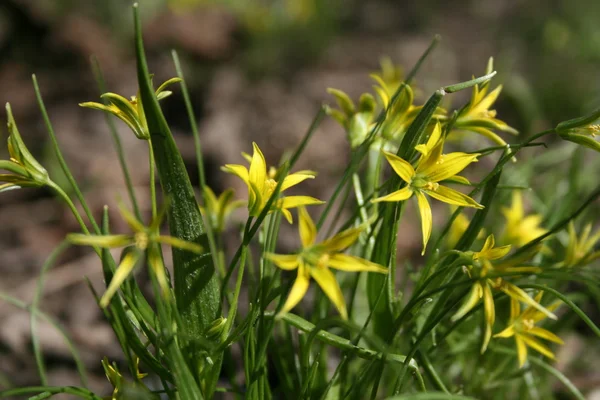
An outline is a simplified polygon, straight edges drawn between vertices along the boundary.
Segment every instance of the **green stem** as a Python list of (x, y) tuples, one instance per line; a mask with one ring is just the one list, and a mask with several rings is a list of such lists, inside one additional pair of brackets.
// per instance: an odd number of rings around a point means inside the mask
[(157, 200), (156, 193), (155, 170), (155, 166), (154, 153), (151, 139), (148, 139), (149, 159), (150, 187), (151, 199), (152, 217), (152, 221), (156, 220), (157, 214)]
[(70, 198), (58, 185), (51, 181), (48, 186), (56, 192), (65, 202), (68, 206), (74, 216), (81, 227), (82, 231), (86, 234), (90, 234), (89, 230), (86, 225), (81, 216), (75, 205)]
[(95, 220), (91, 211), (88, 206), (86, 201), (62, 154), (54, 131), (52, 126), (43, 101), (36, 77), (35, 75), (32, 75), (33, 84), (37, 100), (48, 132), (52, 142), (54, 151), (62, 170), (72, 187), (72, 188), (81, 204), (92, 226), (95, 233), (99, 235), (101, 233), (100, 229)]
[[(92, 392), (84, 388), (66, 386), (62, 387), (48, 386), (32, 386), (21, 388), (11, 389), (0, 392), (0, 398), (10, 397), (35, 393), (39, 393), (39, 395), (43, 395), (47, 394), (51, 395), (63, 393), (70, 394), (83, 399), (101, 400), (103, 399)], [(41, 398), (46, 398), (50, 396), (38, 397)], [(30, 397), (31, 400), (36, 397)]]

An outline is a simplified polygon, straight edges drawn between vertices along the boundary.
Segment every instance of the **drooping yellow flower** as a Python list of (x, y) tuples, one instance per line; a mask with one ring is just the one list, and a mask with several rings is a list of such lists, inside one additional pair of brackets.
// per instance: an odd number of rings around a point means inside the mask
[(427, 143), (416, 147), (422, 154), (415, 168), (408, 162), (392, 153), (384, 152), (386, 158), (394, 170), (407, 185), (403, 188), (390, 194), (373, 200), (373, 202), (393, 202), (406, 200), (414, 195), (417, 199), (422, 224), (423, 238), (423, 255), (432, 230), (432, 216), (431, 209), (425, 194), (435, 199), (453, 205), (478, 208), (484, 207), (468, 196), (446, 186), (442, 186), (439, 182), (452, 179), (469, 182), (466, 179), (457, 175), (470, 164), (477, 161), (478, 154), (470, 154), (459, 152), (442, 154), (443, 142), (441, 138), (441, 127), (437, 122)]
[[(150, 135), (140, 96), (131, 96), (131, 101), (122, 96), (117, 94), (108, 92), (102, 95), (101, 98), (106, 99), (111, 103), (107, 105), (95, 102), (86, 102), (78, 104), (82, 107), (90, 108), (105, 111), (117, 117), (130, 127), (137, 138), (144, 140), (148, 140)], [(181, 81), (181, 78), (171, 78), (158, 87), (155, 94), (159, 101), (171, 95), (173, 92), (165, 90), (167, 86)]]
[(503, 206), (502, 212), (506, 219), (506, 224), (505, 231), (502, 237), (504, 243), (512, 244), (520, 247), (545, 234), (547, 230), (539, 226), (542, 220), (542, 216), (535, 214), (525, 216), (521, 192), (515, 189), (512, 193), (512, 205), (508, 208)]
[(217, 197), (210, 187), (205, 186), (205, 199), (206, 207), (200, 207), (203, 216), (209, 220), (208, 221), (215, 232), (223, 232), (225, 226), (226, 220), (234, 210), (241, 207), (247, 203), (242, 200), (234, 200), (233, 197), (234, 193), (233, 189), (227, 189)]
[[(493, 131), (495, 130), (517, 135), (519, 132), (504, 122), (496, 118), (496, 110), (490, 109), (497, 99), (502, 89), (501, 84), (492, 91), (488, 93), (490, 80), (486, 80), (485, 82), (474, 86), (470, 102), (460, 113), (453, 127), (453, 132), (458, 131), (469, 131), (477, 133), (488, 138), (499, 145), (503, 146), (507, 143)], [(493, 58), (490, 58), (487, 65), (486, 74), (493, 72)]]
[(163, 292), (169, 289), (165, 268), (157, 248), (157, 244), (166, 244), (181, 249), (200, 254), (203, 248), (195, 243), (188, 242), (171, 236), (160, 235), (159, 228), (164, 215), (164, 210), (146, 227), (139, 220), (123, 207), (119, 205), (119, 212), (134, 233), (130, 234), (96, 235), (72, 234), (67, 235), (67, 239), (73, 244), (106, 248), (115, 248), (133, 246), (133, 250), (126, 253), (116, 271), (106, 291), (100, 300), (100, 307), (106, 307), (120, 286), (131, 273), (139, 259), (147, 252), (148, 265), (152, 269)]
[(600, 134), (600, 108), (589, 114), (589, 115), (562, 122), (558, 124), (555, 130), (562, 139), (576, 143), (597, 151), (600, 152), (600, 142), (597, 141), (596, 136)]
[(568, 225), (569, 240), (564, 261), (559, 266), (570, 267), (584, 266), (589, 264), (595, 260), (600, 258), (600, 250), (595, 250), (596, 245), (600, 240), (600, 230), (590, 236), (592, 225), (591, 223), (586, 224), (580, 236), (578, 237), (572, 220)]
[(495, 247), (494, 235), (490, 234), (479, 252), (464, 252), (464, 258), (470, 263), (464, 267), (466, 273), (475, 281), (470, 291), (462, 305), (452, 318), (453, 322), (460, 319), (471, 310), (483, 299), (486, 324), (483, 343), (481, 350), (482, 354), (486, 350), (492, 335), (493, 326), (495, 321), (495, 307), (493, 298), (492, 289), (500, 290), (513, 299), (530, 305), (551, 318), (557, 319), (552, 313), (540, 305), (525, 292), (517, 286), (497, 275), (528, 273), (535, 273), (541, 271), (538, 267), (516, 265), (506, 262), (493, 265), (492, 261), (501, 259), (510, 252), (511, 245)]
[(298, 269), (298, 274), (287, 299), (280, 313), (288, 312), (298, 304), (308, 290), (310, 278), (313, 278), (338, 310), (343, 319), (347, 319), (347, 312), (344, 297), (335, 277), (330, 268), (344, 271), (355, 272), (364, 271), (368, 272), (387, 273), (387, 269), (377, 264), (359, 257), (341, 253), (358, 239), (364, 227), (353, 228), (343, 231), (324, 241), (316, 243), (317, 229), (312, 219), (304, 207), (298, 207), (299, 219), (299, 233), (302, 244), (302, 248), (297, 254), (285, 255), (267, 253), (266, 257), (273, 262), (280, 268), (286, 270)]
[(8, 144), (9, 160), (0, 160), (0, 170), (8, 171), (9, 173), (0, 174), (0, 192), (23, 187), (38, 187), (50, 184), (51, 182), (46, 169), (41, 165), (37, 161), (29, 151), (22, 139), (14, 119), (9, 102), (6, 107), (8, 123), (7, 124), (9, 134), (8, 139)]
[[(277, 178), (277, 171), (274, 167), (267, 171), (267, 165), (263, 154), (256, 143), (253, 143), (254, 150), (249, 169), (242, 165), (226, 164), (221, 170), (235, 175), (242, 179), (248, 187), (248, 205), (249, 215), (255, 217), (259, 215), (273, 193), (278, 183), (275, 179)], [(293, 223), (291, 213), (289, 209), (301, 206), (323, 204), (324, 202), (313, 197), (307, 196), (287, 196), (275, 201), (269, 212), (280, 210), (289, 223)], [(301, 171), (289, 174), (285, 177), (281, 186), (280, 192), (298, 184), (307, 179), (313, 179), (317, 173), (311, 171)]]
[[(511, 298), (511, 309), (509, 326), (504, 330), (493, 337), (506, 338), (514, 336), (517, 348), (517, 353), (520, 367), (523, 367), (527, 359), (528, 346), (545, 356), (551, 359), (555, 358), (551, 350), (536, 338), (541, 338), (559, 344), (565, 344), (562, 340), (553, 333), (545, 329), (536, 326), (534, 325), (548, 316), (532, 306), (528, 306), (521, 314), (521, 304), (515, 299)], [(553, 311), (562, 303), (558, 301), (547, 307), (547, 310)], [(539, 304), (544, 292), (540, 292), (536, 295), (535, 302)]]

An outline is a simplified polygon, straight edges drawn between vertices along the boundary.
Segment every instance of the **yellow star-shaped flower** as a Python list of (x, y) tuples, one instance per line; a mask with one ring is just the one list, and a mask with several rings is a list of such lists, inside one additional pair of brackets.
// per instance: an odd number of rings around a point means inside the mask
[(520, 191), (516, 190), (512, 192), (512, 203), (509, 209), (506, 207), (502, 208), (502, 212), (506, 219), (506, 226), (503, 238), (503, 242), (515, 245), (520, 247), (545, 234), (547, 230), (539, 226), (542, 220), (542, 216), (535, 214), (525, 216), (522, 198)]
[[(532, 348), (550, 359), (554, 359), (554, 353), (536, 338), (541, 338), (559, 344), (565, 344), (562, 340), (553, 333), (545, 329), (536, 326), (534, 325), (547, 317), (547, 315), (536, 308), (530, 305), (521, 314), (521, 306), (518, 300), (511, 298), (510, 326), (493, 337), (506, 338), (514, 336), (517, 348), (517, 353), (520, 367), (523, 367), (527, 359), (528, 347)], [(557, 301), (546, 308), (550, 311), (555, 310), (562, 302)], [(544, 292), (539, 292), (534, 301), (539, 304)]]
[(432, 213), (426, 195), (443, 202), (453, 205), (467, 207), (482, 208), (484, 207), (467, 195), (445, 186), (440, 185), (440, 181), (453, 180), (469, 183), (467, 179), (457, 175), (470, 164), (477, 161), (478, 154), (472, 154), (457, 152), (442, 155), (443, 141), (441, 137), (441, 128), (438, 122), (434, 127), (427, 143), (416, 147), (422, 154), (415, 168), (408, 162), (394, 154), (386, 152), (383, 153), (393, 169), (407, 185), (403, 188), (390, 194), (373, 200), (373, 202), (388, 202), (405, 201), (414, 195), (417, 199), (422, 224), (423, 240), (423, 255), (432, 230)]
[[(264, 208), (269, 199), (277, 186), (277, 171), (274, 167), (267, 171), (267, 165), (263, 154), (257, 144), (253, 143), (254, 152), (251, 158), (249, 169), (242, 165), (226, 164), (221, 170), (235, 175), (242, 179), (248, 187), (248, 208), (250, 216), (258, 216)], [(292, 216), (289, 209), (301, 206), (323, 204), (324, 202), (313, 197), (307, 196), (287, 196), (274, 202), (269, 212), (280, 210), (289, 223), (292, 223)], [(299, 171), (299, 172), (288, 174), (284, 179), (281, 186), (280, 193), (291, 187), (296, 185), (307, 179), (313, 179), (317, 173), (311, 171)]]
[(347, 310), (342, 292), (330, 268), (344, 271), (357, 272), (364, 271), (368, 272), (387, 273), (387, 269), (377, 264), (359, 257), (341, 253), (358, 239), (364, 227), (353, 228), (343, 231), (324, 241), (316, 243), (317, 229), (312, 219), (304, 207), (298, 207), (299, 219), (299, 233), (302, 244), (302, 248), (297, 254), (285, 255), (267, 253), (266, 257), (273, 262), (280, 268), (286, 270), (298, 269), (298, 274), (287, 299), (280, 313), (286, 313), (296, 306), (304, 296), (308, 289), (311, 276), (338, 310), (343, 319), (347, 319)]

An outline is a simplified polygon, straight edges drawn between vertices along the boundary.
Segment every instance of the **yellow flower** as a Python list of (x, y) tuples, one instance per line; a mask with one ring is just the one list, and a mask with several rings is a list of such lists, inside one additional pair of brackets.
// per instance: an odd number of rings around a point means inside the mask
[[(86, 102), (78, 104), (82, 107), (90, 108), (105, 111), (116, 116), (129, 126), (139, 139), (148, 140), (150, 136), (141, 100), (139, 96), (131, 96), (131, 101), (122, 96), (114, 93), (109, 93), (102, 94), (101, 98), (106, 99), (110, 102), (109, 105), (95, 102)], [(181, 78), (171, 78), (159, 86), (155, 93), (158, 100), (161, 100), (171, 95), (173, 92), (165, 90), (167, 86), (181, 81)]]
[(9, 134), (8, 139), (8, 149), (10, 160), (0, 160), (0, 170), (5, 170), (11, 173), (0, 174), (0, 192), (23, 187), (40, 187), (51, 183), (47, 171), (37, 161), (31, 154), (24, 143), (17, 128), (9, 102), (6, 107), (8, 121), (7, 125)]
[(126, 252), (100, 302), (100, 307), (106, 307), (120, 286), (130, 274), (138, 261), (146, 251), (147, 252), (148, 264), (156, 276), (159, 284), (164, 293), (170, 289), (161, 256), (156, 245), (163, 244), (200, 254), (202, 250), (200, 245), (169, 236), (160, 235), (159, 229), (164, 213), (164, 209), (156, 219), (152, 221), (149, 227), (145, 226), (123, 207), (119, 205), (119, 212), (134, 233), (130, 234), (97, 235), (69, 234), (66, 238), (73, 244), (109, 248), (133, 246), (132, 251)]
[(343, 295), (334, 275), (329, 268), (345, 271), (355, 272), (364, 271), (368, 272), (387, 273), (387, 269), (379, 265), (359, 257), (341, 253), (358, 239), (364, 227), (353, 228), (343, 231), (324, 241), (315, 244), (317, 233), (316, 226), (304, 207), (298, 207), (299, 219), (299, 233), (302, 244), (302, 248), (297, 254), (285, 255), (267, 253), (265, 257), (273, 262), (280, 268), (286, 270), (298, 269), (298, 274), (287, 299), (280, 313), (286, 313), (298, 304), (308, 290), (310, 277), (314, 279), (338, 310), (343, 319), (347, 319), (347, 312)]
[(425, 252), (426, 246), (431, 234), (432, 226), (432, 216), (431, 209), (425, 194), (435, 199), (453, 205), (478, 208), (484, 207), (468, 196), (451, 188), (439, 184), (439, 182), (447, 180), (456, 180), (469, 183), (466, 179), (456, 175), (470, 164), (477, 161), (478, 154), (470, 154), (458, 152), (442, 155), (443, 140), (441, 140), (441, 128), (437, 122), (427, 143), (415, 148), (423, 154), (414, 169), (410, 163), (391, 153), (383, 152), (386, 158), (394, 170), (407, 185), (403, 188), (390, 194), (373, 200), (373, 202), (384, 202), (404, 201), (415, 195), (417, 199), (422, 224), (423, 238), (423, 255)]
[(600, 109), (598, 109), (586, 116), (562, 122), (554, 129), (562, 139), (570, 141), (600, 152), (600, 143), (596, 140), (596, 136), (600, 134)]
[[(519, 366), (522, 368), (526, 361), (528, 351), (527, 347), (530, 347), (545, 356), (551, 359), (555, 358), (551, 350), (536, 338), (541, 338), (559, 344), (565, 344), (562, 340), (553, 333), (545, 329), (535, 326), (536, 323), (546, 318), (548, 316), (532, 306), (528, 306), (522, 313), (520, 303), (511, 297), (511, 309), (509, 326), (504, 330), (493, 337), (508, 338), (514, 336), (516, 341)], [(548, 310), (553, 311), (560, 305), (560, 301), (558, 301), (547, 307)], [(544, 292), (539, 292), (534, 301), (539, 304)]]
[(233, 200), (234, 191), (230, 189), (225, 190), (218, 198), (209, 186), (205, 186), (205, 199), (206, 207), (200, 207), (202, 213), (205, 218), (208, 218), (208, 221), (215, 232), (223, 232), (226, 220), (234, 210), (243, 206), (246, 202), (242, 200)]
[(125, 399), (126, 396), (136, 394), (140, 396), (147, 396), (150, 394), (148, 390), (140, 381), (142, 379), (147, 376), (147, 373), (141, 373), (139, 370), (139, 358), (134, 356), (136, 361), (136, 378), (137, 382), (133, 383), (128, 383), (119, 370), (116, 363), (110, 363), (107, 357), (104, 357), (101, 362), (107, 378), (114, 389), (112, 395), (102, 398), (108, 400), (118, 400)]
[[(453, 131), (471, 131), (482, 135), (490, 139), (503, 147), (507, 143), (493, 131), (495, 130), (517, 135), (518, 131), (508, 125), (504, 122), (496, 118), (496, 110), (490, 110), (497, 99), (502, 89), (501, 84), (492, 91), (488, 93), (490, 80), (486, 80), (485, 82), (474, 86), (470, 102), (460, 113), (453, 127)], [(489, 58), (486, 74), (493, 72), (493, 58)]]
[(503, 242), (513, 244), (520, 247), (545, 234), (547, 230), (539, 226), (542, 220), (541, 216), (536, 214), (525, 216), (523, 208), (522, 196), (520, 191), (516, 190), (512, 192), (512, 203), (510, 208), (503, 207), (502, 212), (506, 219), (506, 225), (503, 237)]
[(470, 292), (461, 306), (452, 318), (453, 322), (461, 318), (471, 310), (483, 299), (486, 324), (483, 343), (481, 350), (482, 354), (486, 350), (492, 335), (493, 326), (495, 321), (495, 307), (493, 298), (492, 289), (500, 290), (513, 299), (523, 302), (535, 308), (551, 318), (556, 319), (554, 315), (536, 302), (524, 290), (496, 275), (540, 272), (539, 268), (530, 266), (519, 266), (506, 262), (493, 265), (491, 261), (501, 259), (509, 253), (511, 245), (495, 247), (494, 235), (490, 234), (479, 252), (465, 252), (463, 256), (468, 261), (470, 265), (463, 267), (468, 275), (475, 280)]
[[(248, 205), (249, 215), (255, 217), (259, 215), (273, 193), (278, 183), (276, 180), (277, 176), (277, 171), (274, 167), (267, 171), (267, 165), (263, 154), (255, 142), (252, 144), (254, 150), (249, 169), (242, 165), (226, 164), (222, 169), (223, 171), (234, 174), (243, 180), (248, 187)], [(275, 201), (269, 212), (280, 210), (289, 223), (292, 223), (292, 216), (289, 209), (301, 206), (310, 205), (323, 204), (324, 202), (313, 197), (307, 196), (288, 196)], [(311, 171), (301, 171), (289, 174), (285, 177), (281, 186), (280, 192), (298, 184), (307, 179), (313, 179), (317, 173)]]
[(600, 250), (594, 250), (595, 246), (600, 240), (600, 230), (590, 237), (591, 230), (592, 226), (591, 223), (586, 224), (579, 238), (577, 235), (573, 222), (571, 221), (568, 226), (569, 242), (566, 251), (565, 260), (559, 265), (569, 267), (584, 266), (600, 258)]

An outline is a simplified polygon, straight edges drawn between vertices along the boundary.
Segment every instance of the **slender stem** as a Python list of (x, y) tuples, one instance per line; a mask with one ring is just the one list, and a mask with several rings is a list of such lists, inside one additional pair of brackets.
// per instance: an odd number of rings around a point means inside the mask
[(156, 192), (155, 171), (155, 167), (154, 154), (151, 139), (148, 139), (149, 156), (150, 182), (151, 199), (152, 215), (152, 221), (156, 220), (157, 214), (157, 205)]
[(81, 227), (82, 231), (86, 234), (90, 234), (89, 230), (86, 225), (81, 216), (75, 205), (70, 198), (58, 185), (53, 182), (49, 182), (49, 187), (51, 188), (66, 202), (72, 213)]
[(54, 131), (52, 126), (43, 101), (37, 80), (35, 75), (32, 75), (33, 84), (37, 100), (48, 132), (52, 142), (54, 151), (62, 170), (72, 187), (72, 188), (81, 204), (96, 234), (100, 234), (101, 232), (85, 199), (62, 154)]

